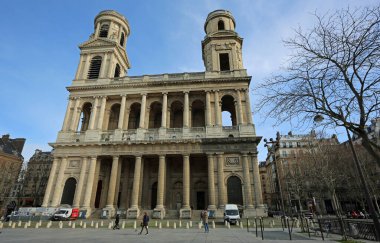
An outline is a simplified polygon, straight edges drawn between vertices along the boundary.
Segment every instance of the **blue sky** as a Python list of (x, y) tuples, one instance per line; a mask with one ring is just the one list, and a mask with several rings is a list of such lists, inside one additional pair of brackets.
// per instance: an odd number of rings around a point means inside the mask
[[(233, 13), (237, 25), (236, 30), (243, 39), (243, 63), (249, 74), (252, 75), (251, 88), (258, 84), (285, 65), (288, 51), (282, 44), (282, 40), (293, 36), (293, 29), (299, 26), (306, 28), (311, 26), (315, 20), (311, 13), (316, 11), (320, 13), (331, 12), (349, 5), (352, 9), (359, 6), (378, 4), (378, 0), (271, 0), (165, 0), (130, 1), (108, 0), (77, 1), (68, 0), (62, 1), (40, 0), (30, 1), (13, 0), (1, 2), (0, 21), (2, 25), (2, 33), (0, 37), (0, 82), (1, 86), (0, 134), (10, 134), (11, 138), (22, 137), (27, 138), (23, 154), (26, 161), (33, 155), (35, 149), (52, 150), (47, 142), (54, 142), (58, 132), (61, 128), (67, 104), (68, 93), (65, 88), (70, 85), (75, 74), (79, 59), (78, 45), (87, 40), (93, 30), (93, 19), (101, 10), (112, 9), (124, 15), (129, 21), (131, 32), (127, 42), (127, 52), (132, 65), (127, 75), (134, 75), (204, 71), (201, 50), (201, 42), (205, 35), (203, 25), (208, 13), (217, 9), (227, 9)], [(286, 133), (293, 128), (288, 123), (273, 128), (273, 121), (268, 120), (264, 123), (259, 114), (254, 114), (257, 135), (265, 137), (274, 137), (276, 132)], [(261, 143), (260, 148), (259, 159), (264, 161), (266, 153)], [(257, 98), (251, 93), (252, 108)], [(305, 130), (293, 133), (304, 133), (309, 132)]]

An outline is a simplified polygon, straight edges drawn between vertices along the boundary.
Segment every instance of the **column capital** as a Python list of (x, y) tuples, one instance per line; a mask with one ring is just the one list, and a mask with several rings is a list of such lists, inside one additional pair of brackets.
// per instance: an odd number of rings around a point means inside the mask
[(184, 94), (187, 94), (191, 91), (188, 90), (183, 91)]
[(111, 157), (113, 157), (113, 159), (119, 159), (120, 156), (119, 155), (115, 155)]
[(166, 91), (161, 93), (164, 95), (168, 95), (168, 92)]
[(139, 94), (142, 96), (147, 96), (147, 93), (145, 92)]
[(210, 90), (204, 90), (204, 92), (209, 93), (213, 91)]
[(127, 97), (127, 94), (120, 94), (120, 97)]
[(165, 158), (166, 156), (166, 154), (158, 154), (159, 158), (163, 158), (161, 157)]
[(182, 154), (184, 158), (185, 157), (190, 157), (190, 154)]

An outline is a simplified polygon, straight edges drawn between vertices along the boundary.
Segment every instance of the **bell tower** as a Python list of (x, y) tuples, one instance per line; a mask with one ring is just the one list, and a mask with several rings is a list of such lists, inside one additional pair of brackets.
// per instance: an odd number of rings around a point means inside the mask
[(243, 40), (235, 31), (235, 20), (230, 11), (224, 10), (216, 10), (208, 14), (204, 27), (206, 35), (202, 43), (202, 55), (206, 71), (230, 71), (244, 69), (242, 61), (242, 44)]
[(94, 33), (90, 35), (89, 40), (79, 45), (81, 51), (80, 56), (80, 60), (74, 81), (84, 80), (93, 81), (100, 79), (105, 79), (121, 77), (126, 75), (126, 70), (130, 68), (130, 64), (126, 52), (126, 48), (127, 38), (130, 33), (130, 28), (128, 22), (125, 17), (113, 10), (106, 10), (101, 12), (95, 17), (94, 24)]

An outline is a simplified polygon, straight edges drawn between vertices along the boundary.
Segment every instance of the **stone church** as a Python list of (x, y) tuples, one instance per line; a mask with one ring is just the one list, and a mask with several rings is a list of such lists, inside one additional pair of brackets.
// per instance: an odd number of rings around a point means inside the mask
[[(205, 68), (204, 72), (180, 73), (135, 76), (128, 76), (126, 71), (131, 67), (126, 51), (127, 39), (130, 33), (130, 27), (126, 18), (117, 12), (107, 10), (99, 13), (94, 19), (94, 32), (89, 39), (80, 45), (79, 65), (72, 84), (68, 87), (69, 97), (62, 129), (58, 134), (56, 142), (50, 144), (54, 149), (54, 158), (42, 207), (55, 207), (66, 204), (86, 210), (86, 217), (105, 212), (111, 218), (118, 210), (128, 218), (137, 218), (145, 211), (155, 218), (175, 217), (190, 218), (195, 211), (207, 208), (217, 217), (223, 217), (224, 204), (238, 204), (245, 216), (263, 215), (264, 211), (257, 156), (257, 145), (261, 139), (256, 133), (252, 118), (249, 94), (250, 77), (244, 68), (242, 58), (242, 39), (235, 30), (235, 19), (229, 11), (217, 10), (208, 14), (204, 26), (206, 35), (202, 43), (202, 54)], [(223, 126), (222, 113), (227, 113), (230, 119), (229, 126)]]

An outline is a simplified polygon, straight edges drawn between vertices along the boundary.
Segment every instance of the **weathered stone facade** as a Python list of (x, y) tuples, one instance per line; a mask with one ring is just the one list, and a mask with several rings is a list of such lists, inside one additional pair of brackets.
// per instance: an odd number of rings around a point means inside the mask
[[(192, 211), (207, 208), (215, 211), (216, 216), (222, 216), (224, 205), (228, 203), (240, 204), (246, 215), (262, 214), (262, 197), (257, 158), (257, 145), (261, 138), (256, 135), (251, 113), (249, 94), (250, 78), (243, 67), (241, 50), (242, 40), (235, 31), (235, 20), (229, 11), (217, 10), (208, 15), (205, 25), (206, 36), (202, 43), (206, 72), (134, 76), (128, 76), (124, 72), (130, 65), (125, 49), (126, 41), (130, 31), (128, 21), (116, 11), (102, 11), (95, 19), (95, 31), (88, 41), (80, 45), (81, 52), (78, 70), (71, 86), (67, 88), (70, 93), (68, 105), (62, 129), (58, 134), (56, 142), (51, 144), (54, 148), (54, 159), (43, 206), (56, 206), (63, 203), (86, 209), (88, 217), (96, 209), (105, 209), (112, 216), (116, 210), (125, 210), (128, 218), (137, 218), (143, 210), (149, 210), (155, 218), (178, 216), (185, 218), (191, 217)], [(231, 126), (223, 126), (222, 112), (228, 112), (231, 118)]]

